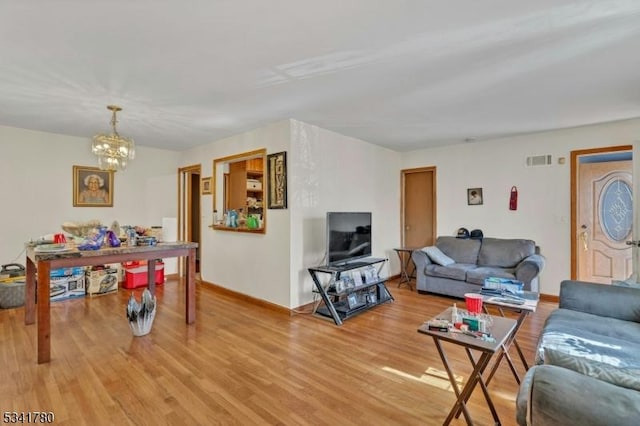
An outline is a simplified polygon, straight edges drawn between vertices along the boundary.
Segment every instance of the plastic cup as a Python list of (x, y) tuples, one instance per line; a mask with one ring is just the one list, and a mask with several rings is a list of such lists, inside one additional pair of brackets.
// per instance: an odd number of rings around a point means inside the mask
[(468, 312), (474, 314), (480, 314), (482, 310), (482, 295), (475, 293), (467, 293), (463, 296), (465, 296), (465, 301), (466, 307)]

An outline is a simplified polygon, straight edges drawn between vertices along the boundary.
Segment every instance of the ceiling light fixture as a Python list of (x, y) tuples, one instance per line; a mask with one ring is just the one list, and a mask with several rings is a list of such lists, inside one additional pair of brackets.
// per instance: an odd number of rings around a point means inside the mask
[(108, 170), (114, 171), (126, 169), (128, 160), (133, 160), (135, 157), (135, 145), (132, 139), (120, 136), (116, 129), (116, 113), (122, 110), (121, 106), (109, 105), (106, 108), (113, 112), (111, 122), (112, 130), (112, 134), (98, 134), (93, 137), (92, 147), (92, 151), (98, 158), (99, 169)]

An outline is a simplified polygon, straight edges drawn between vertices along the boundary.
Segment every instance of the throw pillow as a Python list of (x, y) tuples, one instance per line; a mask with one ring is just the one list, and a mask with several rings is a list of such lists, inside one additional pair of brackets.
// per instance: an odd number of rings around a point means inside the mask
[(435, 246), (430, 246), (422, 249), (434, 263), (444, 266), (448, 266), (455, 263), (455, 260), (454, 260), (443, 253), (440, 249)]
[(640, 391), (640, 380), (639, 371), (634, 369), (623, 369), (607, 364), (579, 357), (549, 348), (544, 348), (545, 363), (554, 365), (569, 369), (588, 376), (622, 387)]

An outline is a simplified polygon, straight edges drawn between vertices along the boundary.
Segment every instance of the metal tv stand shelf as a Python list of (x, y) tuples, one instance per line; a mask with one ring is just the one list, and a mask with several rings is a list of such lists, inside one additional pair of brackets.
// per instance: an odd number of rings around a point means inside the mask
[[(333, 319), (336, 325), (342, 325), (343, 321), (353, 316), (368, 310), (375, 306), (395, 300), (385, 285), (386, 278), (380, 278), (379, 274), (384, 264), (389, 259), (383, 258), (368, 258), (339, 265), (313, 267), (308, 269), (315, 285), (315, 292), (320, 294), (322, 300), (313, 312), (318, 315)], [(319, 278), (320, 273), (335, 275), (335, 281), (339, 280), (341, 275), (346, 272), (375, 265), (378, 265), (375, 279), (367, 281), (364, 277), (362, 283), (338, 292), (334, 286), (323, 286)], [(320, 305), (323, 301), (324, 305)]]

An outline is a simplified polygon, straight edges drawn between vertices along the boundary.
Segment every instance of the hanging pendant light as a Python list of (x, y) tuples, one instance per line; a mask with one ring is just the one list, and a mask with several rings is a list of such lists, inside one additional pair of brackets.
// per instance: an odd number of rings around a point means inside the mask
[(113, 112), (111, 122), (112, 130), (112, 134), (98, 134), (93, 137), (92, 147), (92, 151), (98, 158), (98, 162), (100, 170), (107, 170), (114, 171), (126, 169), (128, 160), (133, 160), (135, 157), (135, 144), (133, 140), (129, 138), (120, 136), (116, 129), (116, 113), (122, 110), (121, 106), (109, 105), (106, 108)]

